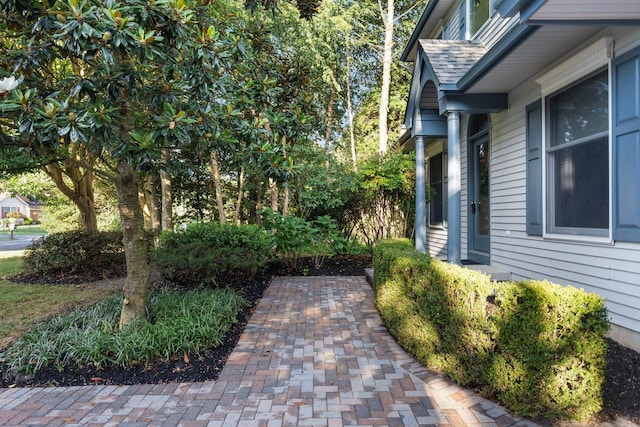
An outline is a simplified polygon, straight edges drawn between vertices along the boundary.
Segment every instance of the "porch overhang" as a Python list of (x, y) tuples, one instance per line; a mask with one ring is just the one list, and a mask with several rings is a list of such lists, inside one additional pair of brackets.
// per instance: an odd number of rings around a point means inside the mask
[(579, 5), (565, 0), (502, 0), (497, 2), (496, 9), (501, 16), (510, 17), (520, 14), (520, 21), (529, 25), (556, 24), (566, 24), (573, 23), (581, 25), (589, 24), (608, 25), (637, 25), (640, 21), (640, 9), (637, 2), (625, 0), (582, 0)]

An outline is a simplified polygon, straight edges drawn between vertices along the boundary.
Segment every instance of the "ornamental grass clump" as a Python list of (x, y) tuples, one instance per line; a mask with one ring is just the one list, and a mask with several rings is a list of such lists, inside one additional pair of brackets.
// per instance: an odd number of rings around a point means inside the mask
[(606, 349), (605, 335), (609, 327), (604, 301), (601, 297), (570, 286), (562, 286), (543, 281), (515, 282), (493, 282), (484, 274), (432, 259), (428, 255), (416, 253), (409, 240), (379, 242), (374, 249), (374, 259), (376, 304), (386, 325), (402, 346), (424, 364), (445, 373), (461, 385), (479, 388), (486, 396), (495, 396), (506, 406), (520, 415), (556, 419), (586, 420), (601, 409)]
[(249, 303), (230, 289), (201, 289), (178, 293), (162, 292), (150, 296), (148, 320), (140, 320), (121, 332), (118, 327), (122, 296), (110, 297), (91, 307), (76, 310), (43, 323), (26, 333), (0, 356), (9, 369), (32, 374), (51, 365), (59, 369), (82, 367), (86, 365), (101, 367), (110, 364), (125, 366), (135, 363), (144, 363), (159, 359), (167, 359), (189, 353), (197, 353), (221, 344), (225, 335), (236, 321), (240, 309)]

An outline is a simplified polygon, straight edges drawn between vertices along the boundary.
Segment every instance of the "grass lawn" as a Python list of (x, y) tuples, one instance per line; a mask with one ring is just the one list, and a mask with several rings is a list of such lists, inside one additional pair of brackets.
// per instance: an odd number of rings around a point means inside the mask
[[(13, 235), (32, 235), (43, 236), (47, 234), (42, 228), (39, 224), (33, 224), (31, 225), (19, 225), (14, 231)], [(9, 236), (9, 229), (0, 229), (0, 238)]]
[(79, 286), (69, 285), (65, 286), (49, 285), (30, 285), (11, 283), (6, 277), (18, 274), (22, 266), (21, 257), (0, 258), (0, 349), (7, 347), (22, 333), (26, 331), (36, 324), (51, 317), (56, 314), (81, 306), (93, 304), (106, 296), (114, 293), (116, 291), (86, 286)]

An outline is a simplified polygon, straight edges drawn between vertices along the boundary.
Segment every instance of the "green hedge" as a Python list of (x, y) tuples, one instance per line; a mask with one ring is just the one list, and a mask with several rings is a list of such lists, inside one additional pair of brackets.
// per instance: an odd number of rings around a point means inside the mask
[(461, 385), (479, 388), (485, 396), (495, 397), (504, 405), (520, 415), (532, 417), (540, 416), (552, 419), (570, 419), (584, 421), (601, 409), (606, 350), (605, 333), (610, 329), (602, 297), (568, 286), (561, 286), (544, 281), (512, 282), (493, 282), (484, 274), (432, 259), (428, 255), (416, 253), (410, 240), (380, 241), (374, 248), (374, 285), (377, 307), (387, 327), (405, 349), (425, 365), (445, 373)]
[(24, 269), (31, 275), (83, 274), (89, 272), (100, 272), (125, 264), (125, 255), (122, 240), (122, 232), (102, 232), (95, 236), (82, 231), (71, 231), (69, 232), (52, 233), (35, 240), (27, 250), (23, 259)]
[(205, 284), (216, 286), (236, 286), (256, 276), (264, 267), (271, 256), (272, 238), (263, 228), (253, 225), (222, 225), (214, 223), (191, 224), (185, 231), (162, 234), (159, 247), (153, 253), (154, 262), (165, 279), (181, 285), (194, 286)]

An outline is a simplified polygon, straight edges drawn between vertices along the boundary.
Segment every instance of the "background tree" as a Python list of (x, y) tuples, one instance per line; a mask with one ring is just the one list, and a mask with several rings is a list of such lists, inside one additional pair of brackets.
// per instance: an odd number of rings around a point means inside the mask
[[(3, 73), (20, 76), (22, 84), (0, 103), (3, 120), (3, 136), (27, 150), (69, 153), (74, 145), (82, 145), (103, 167), (92, 171), (115, 184), (123, 227), (127, 266), (122, 313), (120, 323), (123, 328), (146, 314), (145, 307), (149, 284), (148, 246), (144, 236), (142, 212), (137, 198), (144, 174), (158, 161), (161, 150), (158, 136), (168, 128), (172, 147), (189, 141), (190, 132), (185, 128), (198, 126), (198, 122), (190, 120), (187, 110), (174, 109), (171, 105), (186, 100), (189, 94), (206, 89), (216, 91), (217, 83), (234, 55), (242, 55), (234, 18), (224, 3), (208, 4), (189, 4), (185, 1), (78, 1), (43, 3), (25, 0), (18, 2), (2, 2), (5, 18), (0, 27), (0, 40), (7, 41), (0, 64)], [(90, 169), (91, 164), (67, 156), (65, 160)]]

